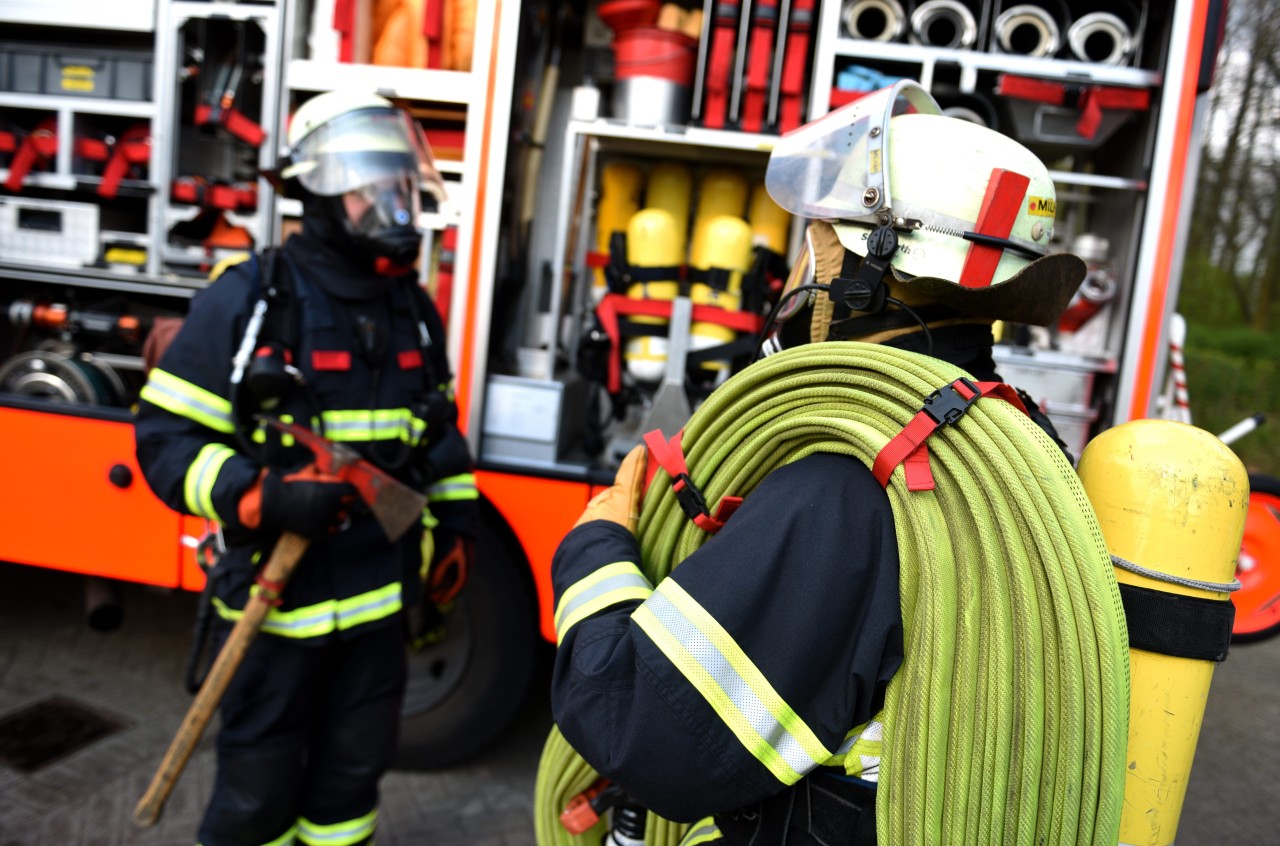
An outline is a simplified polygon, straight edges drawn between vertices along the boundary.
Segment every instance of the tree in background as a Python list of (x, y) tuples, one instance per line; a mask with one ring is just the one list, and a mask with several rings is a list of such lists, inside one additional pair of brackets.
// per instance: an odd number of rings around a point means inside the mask
[(1269, 415), (1269, 424), (1233, 445), (1247, 465), (1280, 475), (1280, 81), (1280, 0), (1232, 0), (1210, 102), (1178, 309), (1188, 318), (1187, 370), (1194, 421), (1204, 428), (1217, 433), (1259, 410)]
[(1187, 269), (1183, 283), (1183, 303), (1194, 297), (1195, 308), (1183, 307), (1184, 312), (1205, 325), (1246, 327), (1264, 332), (1280, 326), (1276, 311), (1280, 303), (1280, 138), (1280, 16), (1277, 0), (1236, 0), (1230, 6), (1228, 22), (1213, 89), (1187, 255)]

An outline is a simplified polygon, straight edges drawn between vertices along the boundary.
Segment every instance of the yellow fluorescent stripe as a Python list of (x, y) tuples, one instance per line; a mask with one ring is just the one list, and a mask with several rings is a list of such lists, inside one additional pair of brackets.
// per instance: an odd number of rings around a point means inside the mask
[(642, 602), (650, 596), (653, 591), (640, 586), (632, 586), (612, 591), (592, 599), (578, 607), (562, 621), (557, 624), (557, 645), (561, 643), (565, 635), (575, 624), (607, 607), (629, 601), (636, 600)]
[(262, 845), (265, 846), (289, 846), (295, 842), (295, 838), (299, 827), (295, 825), (280, 837)]
[(556, 616), (562, 613), (565, 607), (581, 594), (600, 582), (613, 577), (641, 573), (634, 563), (624, 561), (612, 563), (596, 569), (592, 573), (570, 586), (561, 597), (556, 609)]
[(772, 716), (798, 741), (806, 754), (819, 764), (832, 755), (803, 721), (778, 693), (722, 626), (673, 579), (665, 579), (659, 590), (712, 644), (716, 645)]
[(333, 441), (387, 440), (398, 439), (415, 443), (426, 430), (426, 422), (413, 416), (409, 408), (374, 410), (333, 410), (323, 412), (322, 417), (326, 435)]
[(229, 401), (213, 393), (154, 367), (140, 394), (141, 398), (176, 415), (188, 418), (218, 432), (229, 433), (235, 431), (231, 419), (231, 406)]
[(694, 687), (709, 703), (720, 718), (749, 752), (783, 784), (790, 785), (798, 781), (803, 775), (788, 764), (768, 742), (758, 733), (716, 681), (655, 616), (647, 605), (642, 605), (633, 613), (632, 618)]
[[(341, 600), (330, 600), (286, 611), (273, 608), (269, 611), (262, 626), (263, 631), (285, 637), (300, 638), (317, 637), (338, 630), (347, 630), (367, 622), (385, 618), (398, 612), (402, 607), (400, 583), (396, 582), (369, 592)], [(221, 618), (233, 622), (242, 616), (243, 611), (231, 608), (218, 597), (213, 597), (215, 609)], [(258, 594), (257, 585), (250, 589), (250, 602)]]
[(359, 818), (338, 823), (322, 825), (314, 823), (304, 818), (300, 819), (297, 827), (299, 839), (306, 844), (323, 844), (327, 846), (347, 846), (363, 841), (373, 833), (376, 827), (377, 809)]
[(190, 466), (184, 478), (184, 497), (188, 508), (193, 514), (214, 520), (221, 520), (213, 506), (212, 497), (213, 488), (223, 465), (235, 453), (230, 448), (219, 444), (207, 444), (201, 450)]
[(599, 568), (569, 587), (562, 596), (556, 607), (554, 617), (558, 643), (562, 642), (565, 635), (575, 624), (605, 608), (624, 602), (635, 600), (644, 601), (652, 592), (652, 587), (634, 563), (624, 561), (609, 564)]
[(721, 839), (722, 835), (714, 821), (714, 817), (705, 817), (690, 826), (679, 846), (698, 846), (703, 843)]

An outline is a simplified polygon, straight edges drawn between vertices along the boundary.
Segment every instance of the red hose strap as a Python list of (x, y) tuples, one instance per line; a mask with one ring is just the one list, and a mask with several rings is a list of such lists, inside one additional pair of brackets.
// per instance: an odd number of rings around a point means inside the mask
[(125, 132), (114, 146), (114, 151), (103, 172), (103, 180), (98, 189), (98, 195), (109, 199), (115, 197), (121, 181), (127, 174), (132, 166), (148, 162), (150, 155), (150, 134), (147, 126), (136, 126)]
[(282, 603), (282, 594), (285, 588), (285, 583), (280, 581), (270, 581), (260, 574), (255, 577), (255, 582), (259, 589), (257, 596), (264, 602), (274, 607), (279, 607)]
[(993, 397), (1009, 402), (1026, 415), (1026, 408), (1009, 385), (997, 382), (974, 382), (962, 377), (928, 395), (924, 401), (924, 406), (901, 431), (884, 446), (875, 459), (872, 469), (877, 480), (886, 487), (895, 468), (904, 463), (904, 475), (909, 491), (934, 490), (935, 482), (930, 466), (925, 440), (942, 425), (956, 422), (981, 397)]
[(710, 534), (717, 533), (742, 503), (742, 497), (723, 497), (715, 515), (711, 514), (703, 494), (694, 484), (688, 472), (686, 461), (681, 447), (682, 431), (678, 432), (667, 442), (659, 429), (644, 434), (644, 441), (653, 460), (665, 470), (672, 479), (672, 488), (685, 515), (701, 529)]
[[(596, 313), (603, 329), (611, 341), (606, 388), (611, 393), (617, 394), (621, 388), (621, 367), (622, 355), (619, 316), (644, 316), (670, 319), (673, 305), (671, 300), (650, 300), (634, 299), (618, 293), (609, 293), (604, 296), (596, 308)], [(758, 332), (763, 324), (763, 317), (752, 313), (729, 311), (716, 306), (694, 305), (692, 309), (691, 322), (715, 323), (737, 332), (752, 333)]]
[(4, 187), (15, 193), (20, 191), (23, 181), (37, 161), (47, 161), (57, 154), (57, 137), (53, 129), (53, 121), (46, 121), (25, 137), (18, 146), (10, 166), (9, 175)]
[(1103, 109), (1131, 111), (1144, 111), (1150, 109), (1150, 92), (1146, 89), (1138, 89), (1099, 85), (1087, 86), (1059, 83), (1007, 74), (998, 76), (996, 91), (998, 95), (1047, 104), (1076, 108), (1082, 111), (1075, 128), (1081, 137), (1091, 140), (1095, 137), (1101, 122)]
[(220, 122), (232, 135), (253, 146), (261, 146), (267, 135), (260, 125), (237, 110), (233, 108), (223, 110)]

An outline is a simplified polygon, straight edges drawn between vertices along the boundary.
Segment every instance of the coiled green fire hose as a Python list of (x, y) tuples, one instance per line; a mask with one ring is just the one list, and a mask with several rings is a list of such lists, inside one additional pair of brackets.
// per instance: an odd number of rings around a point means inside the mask
[[(1086, 496), (1068, 460), (1039, 428), (1010, 404), (991, 397), (974, 403), (956, 423), (939, 428), (927, 441), (936, 490), (910, 492), (899, 467), (889, 485), (901, 562), (900, 587), (906, 659), (887, 690), (882, 719), (885, 727), (876, 806), (880, 846), (952, 844), (1116, 844), (1122, 802), (1129, 691), (1127, 639), (1123, 611), (1107, 551)], [(855, 455), (870, 467), (880, 449), (912, 419), (926, 395), (967, 373), (937, 359), (876, 345), (840, 342), (802, 346), (761, 360), (726, 382), (696, 411), (685, 428), (683, 443), (691, 476), (714, 512), (721, 496), (748, 494), (770, 470), (817, 451)], [(535, 799), (536, 835), (540, 846), (596, 846), (602, 830), (571, 837), (558, 822), (560, 810), (599, 777), (553, 727), (540, 762)], [(659, 469), (646, 495), (639, 530), (645, 575), (655, 584), (710, 537), (682, 514), (665, 472)], [(648, 814), (646, 846), (676, 846), (686, 827)]]

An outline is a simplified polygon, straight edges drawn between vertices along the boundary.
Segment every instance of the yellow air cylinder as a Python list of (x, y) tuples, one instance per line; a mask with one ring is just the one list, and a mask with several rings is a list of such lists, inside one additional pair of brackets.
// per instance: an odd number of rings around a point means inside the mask
[(662, 162), (654, 166), (649, 173), (645, 197), (645, 208), (653, 208), (665, 210), (671, 215), (676, 225), (679, 252), (681, 256), (685, 255), (688, 224), (690, 215), (692, 187), (689, 170), (683, 165), (675, 162)]
[(689, 259), (692, 263), (692, 252), (701, 236), (701, 230), (713, 218), (720, 216), (744, 218), (748, 195), (748, 184), (746, 178), (738, 171), (727, 168), (712, 168), (705, 173), (699, 184), (697, 204), (692, 229), (693, 233)]
[[(659, 209), (644, 209), (634, 214), (626, 226), (628, 262), (632, 267), (667, 267), (678, 268), (682, 261), (681, 240), (677, 234), (678, 224), (669, 212)], [(624, 358), (629, 373), (636, 379), (643, 382), (656, 382), (662, 379), (666, 366), (668, 343), (667, 338), (655, 336), (641, 336), (628, 339), (624, 348)], [(678, 293), (678, 281), (674, 277), (669, 280), (649, 281), (633, 283), (628, 289), (627, 296), (633, 299), (672, 301)], [(638, 324), (666, 325), (669, 321), (661, 318), (637, 317), (633, 321)]]
[(762, 182), (752, 188), (748, 217), (755, 245), (763, 246), (774, 253), (783, 256), (787, 255), (788, 229), (790, 222), (790, 218), (787, 212), (775, 203)]
[[(731, 311), (741, 310), (741, 287), (743, 274), (751, 268), (753, 257), (752, 231), (750, 225), (739, 217), (723, 215), (708, 219), (694, 242), (690, 265), (697, 270), (720, 268), (730, 271), (727, 289), (721, 290), (703, 283), (691, 284), (690, 297), (694, 305), (712, 305)], [(690, 329), (690, 350), (698, 350), (731, 342), (735, 336), (734, 331), (722, 325), (706, 322), (694, 322)], [(720, 359), (701, 363), (702, 369), (718, 371), (727, 370), (731, 363)]]
[[(1186, 424), (1162, 420), (1136, 420), (1106, 431), (1089, 443), (1081, 458), (1078, 470), (1111, 554), (1153, 571), (1185, 579), (1224, 585), (1232, 580), (1243, 531), (1249, 492), (1247, 472), (1235, 454), (1212, 434)], [(1215, 662), (1184, 658), (1133, 648), (1131, 652), (1131, 695), (1124, 803), (1118, 840), (1122, 846), (1165, 846), (1174, 842)], [(1175, 584), (1116, 568), (1117, 580), (1122, 584), (1224, 601), (1228, 594)]]
[[(635, 166), (622, 162), (611, 162), (602, 168), (600, 179), (600, 193), (596, 216), (596, 245), (598, 252), (608, 255), (610, 238), (615, 231), (625, 231), (631, 217), (638, 211), (643, 180), (643, 173)], [(600, 291), (606, 285), (603, 269), (595, 269), (595, 284)]]

